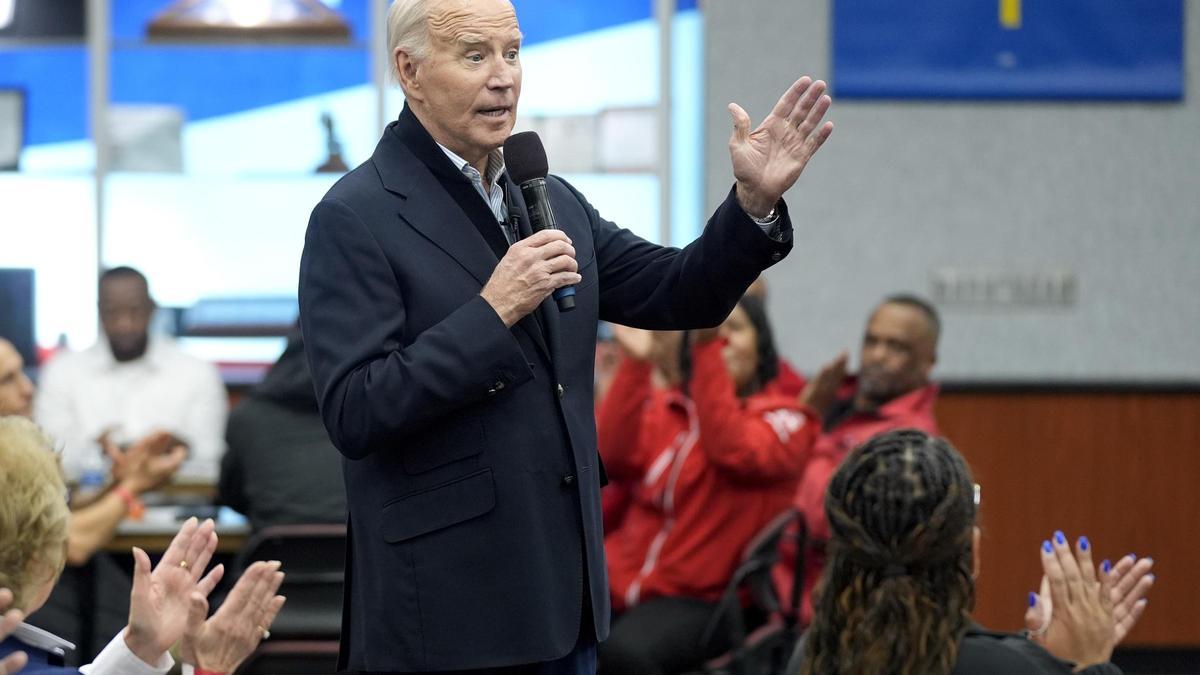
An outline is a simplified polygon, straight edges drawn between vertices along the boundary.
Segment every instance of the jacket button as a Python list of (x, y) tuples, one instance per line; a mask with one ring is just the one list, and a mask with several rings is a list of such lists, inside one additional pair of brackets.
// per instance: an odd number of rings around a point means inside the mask
[(772, 261), (777, 262), (781, 260), (783, 255), (779, 252), (773, 252), (770, 257)]
[(562, 477), (561, 482), (564, 487), (569, 487), (573, 485), (575, 481), (575, 477), (576, 476), (569, 474)]
[(556, 389), (557, 394), (561, 399), (565, 393), (565, 387), (561, 384), (557, 384)]

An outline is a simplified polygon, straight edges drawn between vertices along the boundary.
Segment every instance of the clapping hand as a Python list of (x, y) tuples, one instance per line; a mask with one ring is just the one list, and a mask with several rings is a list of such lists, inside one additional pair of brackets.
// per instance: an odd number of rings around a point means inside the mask
[(831, 361), (823, 365), (816, 375), (806, 383), (805, 387), (800, 396), (800, 402), (811, 408), (822, 417), (826, 415), (834, 402), (838, 391), (845, 379), (848, 360), (848, 353), (843, 351)]
[[(1042, 543), (1041, 558), (1049, 600), (1044, 608), (1047, 621), (1030, 633), (1030, 637), (1056, 657), (1084, 667), (1109, 661), (1120, 632), (1114, 608), (1126, 594), (1116, 588), (1117, 574), (1103, 569), (1098, 573), (1091, 557), (1091, 546), (1086, 537), (1080, 537), (1073, 550), (1063, 532), (1056, 532), (1051, 540)], [(1132, 616), (1125, 628), (1126, 633), (1137, 616)], [(1133, 584), (1134, 591), (1139, 584)], [(1138, 603), (1134, 598), (1133, 607)]]
[(126, 485), (135, 495), (158, 487), (167, 481), (178, 469), (187, 457), (187, 446), (170, 433), (163, 431), (156, 431), (138, 440), (124, 450), (107, 441), (103, 446), (106, 454), (112, 461), (112, 470), (114, 478)]
[(751, 132), (751, 118), (737, 103), (731, 103), (728, 108), (733, 119), (733, 130), (729, 144), (733, 171), (737, 184), (737, 200), (747, 213), (756, 217), (765, 217), (778, 201), (784, 192), (794, 184), (809, 161), (833, 131), (833, 122), (820, 122), (832, 103), (830, 97), (824, 94), (827, 84), (805, 76), (794, 83), (782, 96), (766, 119)]
[(147, 663), (153, 664), (183, 635), (187, 626), (193, 595), (199, 594), (206, 598), (223, 575), (224, 567), (218, 564), (207, 576), (201, 577), (217, 546), (214, 522), (210, 518), (199, 524), (194, 516), (185, 522), (152, 572), (148, 555), (139, 548), (133, 548), (134, 566), (133, 588), (130, 599), (129, 623), (125, 635), (126, 644), (134, 654)]
[(192, 594), (187, 629), (181, 648), (181, 657), (183, 661), (212, 672), (232, 673), (269, 634), (268, 630), (287, 598), (276, 594), (284, 578), (278, 561), (257, 561), (246, 569), (214, 616), (206, 620), (208, 605), (205, 595), (198, 592)]
[[(1150, 557), (1138, 559), (1134, 554), (1130, 554), (1121, 558), (1114, 566), (1106, 560), (1101, 564), (1100, 575), (1111, 577), (1110, 599), (1113, 605), (1114, 633), (1113, 637), (1115, 645), (1121, 643), (1137, 622), (1146, 607), (1148, 593), (1156, 580), (1151, 572), (1153, 561)], [(1025, 623), (1032, 640), (1044, 645), (1046, 632), (1053, 618), (1054, 607), (1047, 577), (1043, 575), (1039, 593), (1030, 592), (1030, 603), (1025, 615)]]

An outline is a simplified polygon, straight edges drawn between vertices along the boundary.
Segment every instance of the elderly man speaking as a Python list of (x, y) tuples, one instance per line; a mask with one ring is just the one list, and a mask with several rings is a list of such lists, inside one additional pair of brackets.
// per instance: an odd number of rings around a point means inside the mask
[[(521, 192), (507, 175), (501, 148), (514, 126), (522, 81), (521, 34), (515, 12), (508, 0), (396, 0), (387, 16), (392, 65), (407, 102), (399, 118), (387, 127), (372, 157), (337, 183), (312, 211), (298, 282), (302, 325), (324, 423), (342, 455), (350, 516), (340, 667), (369, 673), (498, 669), (502, 672), (581, 673), (595, 670), (595, 645), (608, 634), (609, 612), (599, 493), (606, 480), (597, 453), (592, 394), (597, 319), (650, 329), (673, 330), (717, 325), (761, 271), (786, 256), (792, 245), (792, 226), (782, 197), (832, 131), (824, 83), (804, 77), (792, 85), (757, 129), (735, 104), (730, 151), (736, 184), (697, 240), (681, 250), (653, 245), (603, 219), (576, 189), (556, 176), (547, 178), (549, 198), (561, 229), (532, 232)], [(549, 294), (574, 284), (576, 309), (561, 314)]]

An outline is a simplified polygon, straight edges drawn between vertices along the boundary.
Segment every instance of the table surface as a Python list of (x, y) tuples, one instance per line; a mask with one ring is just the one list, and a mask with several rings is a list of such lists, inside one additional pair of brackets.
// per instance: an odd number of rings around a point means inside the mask
[(134, 545), (151, 553), (161, 553), (166, 549), (186, 518), (192, 515), (212, 518), (214, 510), (219, 552), (235, 553), (241, 549), (250, 533), (250, 526), (245, 516), (227, 507), (216, 508), (181, 505), (155, 505), (146, 507), (143, 517), (138, 520), (125, 519), (118, 526), (114, 538), (104, 547), (105, 551), (127, 553)]

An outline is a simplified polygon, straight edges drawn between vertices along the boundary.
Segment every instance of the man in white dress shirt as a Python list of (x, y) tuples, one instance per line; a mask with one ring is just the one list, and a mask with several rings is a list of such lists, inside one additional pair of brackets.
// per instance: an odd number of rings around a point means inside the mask
[(130, 267), (117, 267), (104, 272), (99, 282), (99, 311), (104, 337), (88, 350), (56, 357), (43, 370), (33, 416), (43, 428), (63, 443), (63, 466), (68, 477), (77, 480), (107, 442), (122, 446), (158, 430), (168, 431), (188, 447), (188, 457), (178, 474), (183, 477), (215, 480), (224, 446), (223, 437), (228, 409), (227, 394), (215, 366), (185, 354), (167, 337), (149, 335), (149, 325), (156, 307), (144, 276)]

